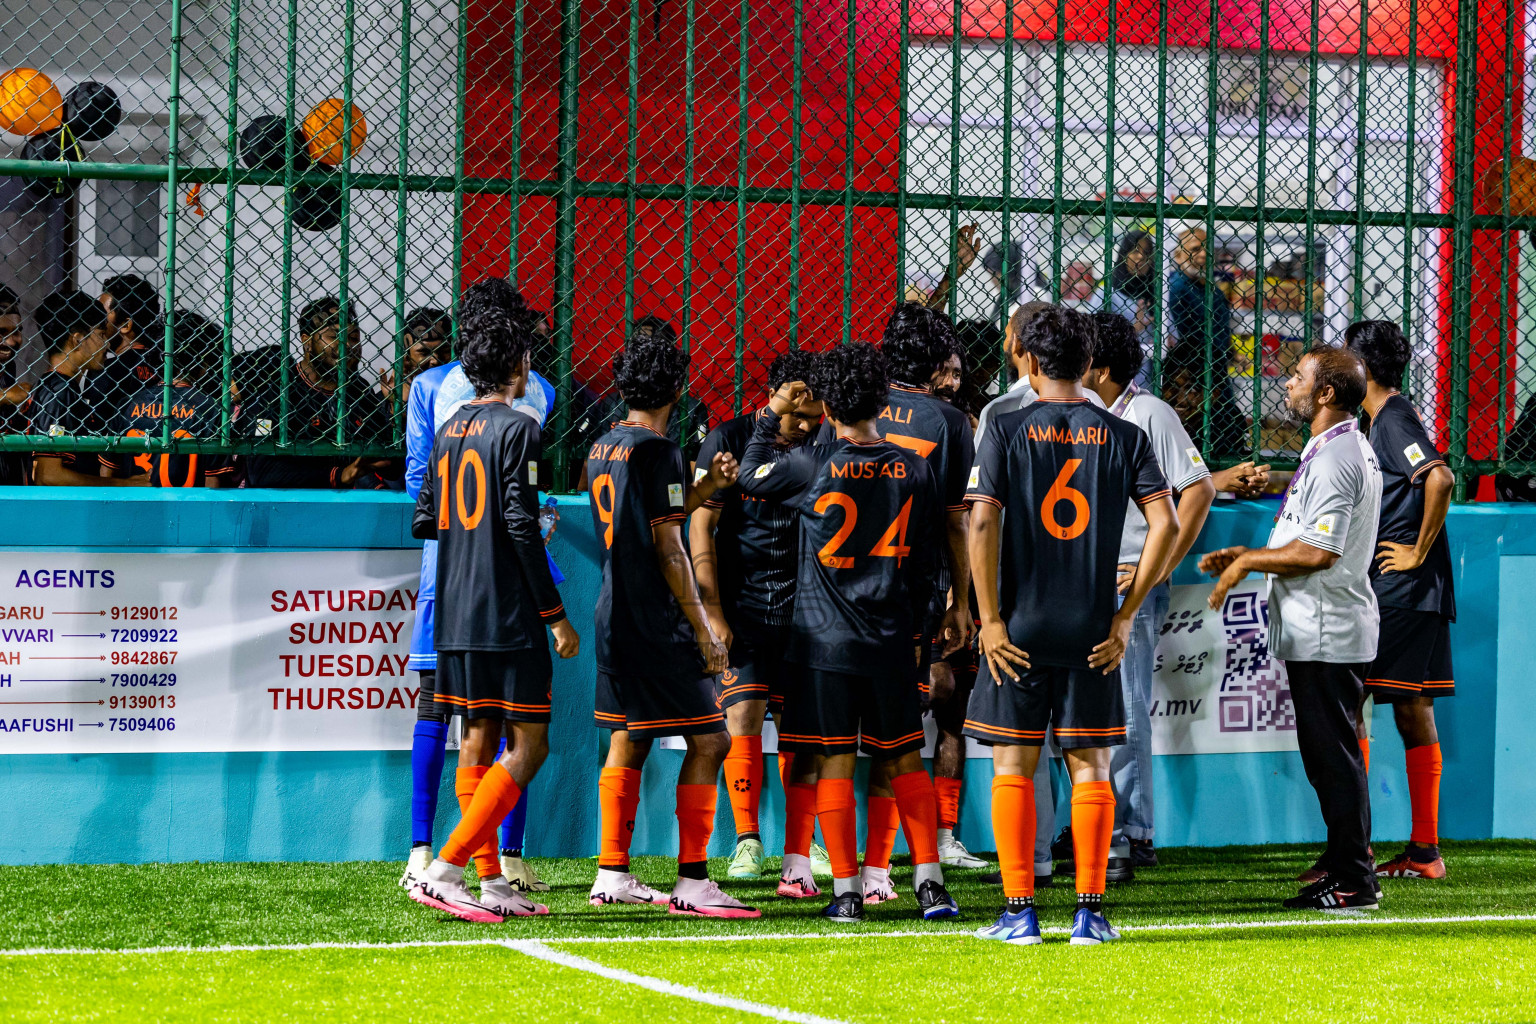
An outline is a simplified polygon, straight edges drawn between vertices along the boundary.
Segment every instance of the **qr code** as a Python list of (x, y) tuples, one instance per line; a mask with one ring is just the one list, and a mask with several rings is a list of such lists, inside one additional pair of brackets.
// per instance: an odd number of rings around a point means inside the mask
[(1267, 600), (1257, 593), (1228, 594), (1222, 609), (1222, 626), (1225, 643), (1225, 655), (1219, 701), (1219, 723), (1221, 732), (1275, 732), (1296, 730), (1296, 718), (1284, 665), (1270, 656), (1267, 645), (1268, 613)]

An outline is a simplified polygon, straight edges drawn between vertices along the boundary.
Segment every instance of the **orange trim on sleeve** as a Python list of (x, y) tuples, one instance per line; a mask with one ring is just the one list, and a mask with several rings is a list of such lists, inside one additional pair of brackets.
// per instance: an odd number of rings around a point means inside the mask
[(681, 513), (673, 513), (650, 520), (650, 525), (654, 527), (663, 523), (676, 521), (681, 522), (687, 518), (685, 514)]
[(1411, 483), (1416, 483), (1421, 476), (1436, 466), (1441, 466), (1446, 465), (1443, 460), (1438, 458), (1427, 462), (1418, 467), (1416, 471), (1409, 478)]
[(1145, 505), (1165, 496), (1171, 496), (1171, 489), (1166, 488), (1146, 496), (1133, 499), (1139, 505)]
[(984, 501), (993, 505), (1001, 509), (1005, 506), (1001, 501), (989, 495), (977, 493), (968, 495), (966, 499), (967, 503), (972, 503), (976, 501)]
[(556, 622), (565, 617), (566, 614), (562, 603), (551, 610), (541, 610), (539, 613), (541, 620), (546, 623)]

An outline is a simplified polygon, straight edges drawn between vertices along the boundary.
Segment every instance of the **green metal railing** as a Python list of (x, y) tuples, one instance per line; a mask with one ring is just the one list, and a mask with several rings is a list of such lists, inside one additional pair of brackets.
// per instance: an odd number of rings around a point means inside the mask
[[(95, 291), (112, 275), (138, 274), (160, 293), (155, 381), (169, 410), (194, 361), (216, 413), (194, 432), (165, 417), (149, 437), (126, 437), (112, 427), (129, 394), (95, 393), (97, 419), (42, 432), (18, 387), (0, 403), (0, 451), (64, 454), (165, 452), (388, 458), (401, 452), (408, 381), (450, 349), (424, 355), (410, 332), (416, 307), (450, 310), (466, 286), (486, 274), (507, 274), (551, 323), (543, 366), (557, 390), (546, 438), (560, 487), (572, 484), (585, 446), (614, 407), (607, 366), (629, 323), (651, 314), (671, 322), (695, 369), (675, 430), (681, 440), (755, 405), (776, 352), (877, 337), (892, 303), (915, 297), (975, 326), (967, 371), (1001, 378), (996, 339), (1012, 306), (1029, 298), (1132, 310), (1145, 324), (1148, 381), (1175, 404), (1212, 460), (1292, 462), (1306, 436), (1282, 406), (1282, 381), (1301, 351), (1340, 341), (1342, 324), (1368, 317), (1400, 321), (1415, 350), (1406, 385), (1465, 488), (1478, 473), (1536, 474), (1536, 427), (1520, 415), (1536, 384), (1521, 320), (1519, 233), (1536, 229), (1536, 199), (1523, 192), (1524, 7), (1511, 0), (1442, 16), (1411, 0), (1405, 12), (1270, 0), (1238, 10), (1217, 0), (1162, 2), (1154, 27), (1111, 0), (1095, 21), (1063, 4), (1047, 15), (956, 0), (940, 5), (694, 0), (650, 7), (631, 0), (617, 21), (582, 0), (400, 3), (218, 0), (191, 8), (176, 0), (132, 29), (138, 47), (104, 51), (70, 13), (6, 24), (7, 66), (40, 68), (61, 86), (94, 79), (116, 90), (132, 124), (58, 160), (0, 158), (15, 224), (0, 242), (30, 338), (0, 384), (40, 381), (60, 358), (35, 311), (59, 285)], [(1152, 233), (1139, 305), (1115, 290), (1119, 242), (1132, 228)], [(258, 115), (278, 115), (282, 134), (265, 165), (252, 166), (244, 133)], [(108, 204), (112, 181), (161, 185), (153, 212)], [(336, 299), (328, 353), (299, 315), (319, 295)], [(328, 97), (340, 104), (322, 139), (304, 110)], [(114, 246), (131, 223), (155, 236), (149, 252)], [(301, 420), (313, 388), (324, 391), (324, 416)], [(1203, 260), (1187, 259), (1191, 228), (1204, 231)], [(36, 232), (58, 236), (43, 259)]]

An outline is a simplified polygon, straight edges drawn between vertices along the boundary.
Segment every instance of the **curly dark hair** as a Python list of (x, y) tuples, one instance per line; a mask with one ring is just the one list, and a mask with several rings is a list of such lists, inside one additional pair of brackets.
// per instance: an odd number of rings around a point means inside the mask
[(1132, 324), (1122, 315), (1108, 311), (1098, 311), (1092, 316), (1095, 333), (1095, 346), (1092, 359), (1092, 366), (1108, 370), (1110, 379), (1117, 385), (1126, 386), (1134, 380), (1144, 361), (1144, 354)]
[(657, 335), (648, 334), (641, 337), (632, 338), (613, 359), (614, 384), (629, 408), (645, 411), (656, 410), (675, 403), (686, 383), (690, 359), (671, 341)]
[(132, 321), (139, 332), (146, 332), (154, 320), (161, 314), (160, 292), (142, 277), (132, 274), (111, 276), (103, 283), (102, 291), (113, 296), (114, 308)]
[(797, 348), (785, 351), (774, 358), (768, 369), (768, 387), (770, 391), (777, 391), (785, 383), (798, 381), (808, 383), (814, 370), (817, 357), (814, 353)]
[(530, 349), (531, 338), (527, 329), (505, 310), (483, 309), (461, 321), (459, 356), (464, 373), (474, 387), (477, 396), (487, 395), (502, 387), (523, 368), (524, 360)]
[(507, 312), (526, 306), (524, 298), (515, 286), (505, 277), (486, 277), (468, 287), (461, 297), (455, 314), (460, 323), (482, 311), (492, 308)]
[(1353, 413), (1361, 405), (1366, 395), (1366, 372), (1365, 365), (1358, 355), (1348, 349), (1322, 346), (1314, 349), (1306, 355), (1314, 360), (1314, 374), (1315, 388), (1318, 392), (1324, 387), (1332, 387), (1334, 396), (1333, 407)]
[(87, 334), (94, 329), (107, 327), (107, 312), (98, 300), (81, 292), (72, 290), (58, 290), (45, 297), (36, 312), (36, 320), (47, 351), (53, 353), (62, 350), (74, 334)]
[(812, 369), (810, 384), (813, 393), (824, 402), (828, 413), (835, 420), (845, 425), (874, 419), (886, 404), (889, 381), (885, 356), (869, 342), (855, 342), (831, 349), (818, 357)]
[(1357, 355), (1364, 364), (1372, 380), (1385, 387), (1394, 388), (1399, 386), (1411, 357), (1411, 349), (1399, 325), (1392, 321), (1380, 320), (1367, 320), (1354, 323), (1347, 328), (1345, 338), (1346, 347)]
[(1092, 318), (1087, 314), (1053, 305), (1039, 311), (1022, 326), (1021, 341), (1023, 349), (1036, 357), (1045, 376), (1053, 380), (1077, 380), (1089, 369), (1095, 349), (1095, 328)]
[(905, 302), (895, 307), (885, 326), (881, 345), (892, 380), (914, 387), (927, 387), (933, 375), (952, 355), (961, 352), (953, 324), (942, 314), (917, 302)]
[(635, 320), (631, 326), (628, 337), (628, 341), (655, 340), (663, 341), (671, 345), (677, 345), (678, 333), (671, 323), (661, 317), (654, 315), (646, 315)]
[(300, 310), (298, 316), (298, 330), (301, 338), (322, 330), (339, 316), (340, 303), (338, 298), (331, 294), (309, 300)]

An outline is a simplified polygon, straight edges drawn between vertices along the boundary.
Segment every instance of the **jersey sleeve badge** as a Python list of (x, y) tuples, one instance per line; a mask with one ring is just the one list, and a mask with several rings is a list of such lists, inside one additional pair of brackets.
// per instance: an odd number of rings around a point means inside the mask
[(673, 506), (680, 507), (684, 506), (684, 501), (683, 488), (681, 484), (669, 484), (667, 488), (669, 503)]
[(979, 466), (972, 466), (967, 485), (968, 489), (973, 489), (979, 486)]
[(1424, 461), (1427, 457), (1418, 443), (1412, 443), (1404, 449), (1404, 454), (1408, 461), (1411, 467), (1416, 467), (1419, 463)]
[(767, 476), (773, 469), (775, 463), (767, 462), (758, 467), (754, 475), (754, 479), (761, 479)]
[(527, 463), (528, 475), (529, 486), (538, 487), (538, 464), (536, 460), (531, 460)]
[(1314, 531), (1319, 534), (1330, 536), (1334, 533), (1336, 526), (1336, 515), (1331, 513), (1319, 517), (1314, 526)]
[(1186, 453), (1194, 467), (1199, 468), (1204, 468), (1205, 464), (1202, 456), (1198, 449), (1193, 447), (1186, 448)]
[(707, 469), (703, 467), (696, 467), (694, 474), (694, 483), (697, 484), (703, 480), (708, 473)]

